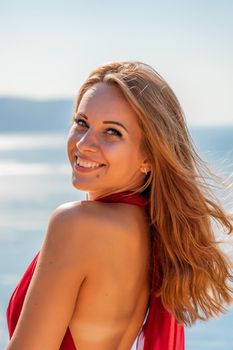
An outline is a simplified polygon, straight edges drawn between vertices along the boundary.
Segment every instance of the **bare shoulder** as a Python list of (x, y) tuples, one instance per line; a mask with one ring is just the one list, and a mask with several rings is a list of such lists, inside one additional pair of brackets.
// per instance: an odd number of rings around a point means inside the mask
[(76, 202), (70, 202), (61, 205), (54, 210), (50, 218), (48, 228), (48, 234), (53, 241), (58, 245), (64, 245), (72, 252), (81, 247), (88, 253), (88, 249), (91, 249), (91, 246), (102, 248), (112, 244), (112, 238), (115, 242), (121, 239), (126, 239), (130, 232), (127, 217), (124, 210), (120, 209), (121, 207), (116, 204), (110, 204), (94, 201), (80, 201)]
[(124, 216), (123, 211), (119, 210), (118, 206), (114, 204), (110, 204), (94, 201), (78, 201), (72, 202), (65, 203), (56, 208), (52, 213), (50, 218), (50, 222), (65, 225), (70, 229), (74, 228), (75, 229), (80, 228), (83, 224), (86, 229), (94, 227), (97, 232), (100, 227), (109, 227), (111, 226), (117, 229), (124, 227)]
[(45, 240), (45, 246), (47, 246), (47, 262), (56, 261), (60, 261), (60, 265), (68, 271), (79, 271), (83, 277), (98, 273), (101, 269), (111, 265), (110, 261), (119, 265), (120, 260), (125, 267), (125, 262), (132, 261), (136, 262), (146, 248), (144, 231), (145, 233), (145, 228), (142, 217), (140, 218), (140, 210), (133, 206), (120, 203), (106, 203), (95, 201), (82, 201), (78, 202), (72, 202), (64, 204), (55, 209), (51, 216), (47, 233)]

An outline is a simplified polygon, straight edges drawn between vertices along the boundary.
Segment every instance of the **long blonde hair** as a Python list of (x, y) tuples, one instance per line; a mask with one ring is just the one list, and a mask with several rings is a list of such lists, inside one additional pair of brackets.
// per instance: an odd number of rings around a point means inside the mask
[(160, 296), (165, 307), (173, 314), (177, 321), (189, 325), (193, 324), (197, 319), (205, 320), (220, 313), (225, 311), (224, 304), (230, 304), (232, 300), (232, 288), (229, 283), (233, 281), (231, 259), (220, 249), (219, 243), (215, 240), (211, 219), (216, 220), (230, 234), (233, 230), (232, 220), (233, 216), (227, 213), (211, 193), (210, 184), (206, 181), (205, 174), (212, 174), (206, 164), (196, 152), (186, 125), (185, 118), (180, 105), (173, 91), (160, 75), (151, 67), (141, 62), (133, 61), (120, 61), (102, 65), (94, 70), (80, 88), (74, 110), (76, 111), (84, 94), (90, 87), (99, 82), (116, 85), (122, 92), (129, 103), (136, 112), (143, 136), (142, 148), (146, 152), (152, 168), (146, 178), (145, 183), (136, 191), (146, 193), (150, 198), (150, 207), (149, 211), (152, 236), (152, 250), (157, 249), (158, 260), (152, 262), (154, 274), (157, 278), (156, 284), (152, 282), (151, 291)]

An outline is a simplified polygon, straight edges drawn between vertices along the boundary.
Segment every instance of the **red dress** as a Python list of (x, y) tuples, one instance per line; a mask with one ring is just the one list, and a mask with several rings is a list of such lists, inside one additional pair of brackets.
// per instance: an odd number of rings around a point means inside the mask
[[(160, 298), (158, 298), (152, 293), (150, 297), (147, 317), (145, 322), (142, 327), (137, 338), (136, 349), (139, 350), (184, 350), (184, 327), (177, 324), (174, 318), (162, 305)], [(39, 254), (39, 251), (28, 267), (19, 283), (11, 296), (7, 310), (7, 320), (10, 339), (12, 336), (18, 321), (26, 294), (36, 265)], [(145, 206), (149, 204), (147, 198), (139, 194), (132, 194), (129, 192), (121, 192), (98, 198), (96, 200), (104, 202), (121, 202), (133, 204), (141, 206)], [(59, 350), (76, 350), (76, 348), (69, 329), (68, 327)]]

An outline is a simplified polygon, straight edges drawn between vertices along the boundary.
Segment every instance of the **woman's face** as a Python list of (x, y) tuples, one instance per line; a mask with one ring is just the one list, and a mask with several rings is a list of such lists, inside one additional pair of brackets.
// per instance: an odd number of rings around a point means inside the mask
[(115, 86), (100, 82), (94, 85), (84, 94), (74, 118), (72, 126), (69, 133), (67, 146), (69, 159), (72, 167), (72, 180), (73, 184), (77, 189), (88, 193), (88, 198), (92, 200), (99, 196), (121, 190), (129, 190), (143, 183), (145, 175), (142, 171), (145, 159), (140, 149), (142, 134), (137, 122), (136, 114), (124, 97), (120, 89)]

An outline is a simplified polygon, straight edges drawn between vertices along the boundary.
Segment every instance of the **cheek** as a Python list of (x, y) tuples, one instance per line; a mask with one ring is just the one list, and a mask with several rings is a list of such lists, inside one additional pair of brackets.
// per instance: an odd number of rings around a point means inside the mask
[(75, 133), (71, 130), (68, 135), (67, 140), (67, 151), (69, 155), (70, 155), (69, 153), (74, 150), (74, 149), (76, 146), (77, 140), (78, 142), (76, 135), (75, 137)]
[(72, 143), (74, 143), (73, 139), (74, 139), (73, 135), (70, 133), (69, 132), (67, 139), (67, 148), (69, 149)]
[(106, 157), (109, 161), (109, 163), (117, 166), (119, 171), (124, 170), (125, 168), (129, 169), (129, 167), (133, 166), (134, 168), (136, 161), (137, 163), (137, 150), (135, 149), (135, 145), (132, 146), (125, 143), (116, 143), (114, 144), (108, 145), (105, 152)]
[(122, 162), (122, 160), (124, 157), (126, 152), (125, 147), (125, 146), (117, 142), (102, 142), (100, 147), (101, 147), (106, 159), (108, 159), (110, 163), (113, 162)]
[(67, 140), (67, 144), (72, 145), (72, 144), (76, 144), (82, 136), (79, 135), (79, 132), (78, 134), (74, 127), (72, 127), (69, 132), (68, 135)]

